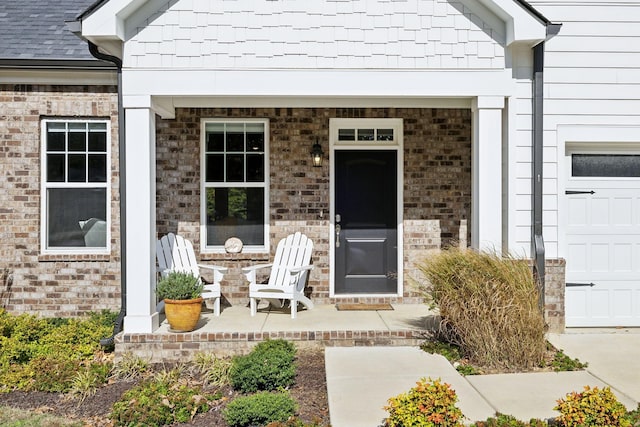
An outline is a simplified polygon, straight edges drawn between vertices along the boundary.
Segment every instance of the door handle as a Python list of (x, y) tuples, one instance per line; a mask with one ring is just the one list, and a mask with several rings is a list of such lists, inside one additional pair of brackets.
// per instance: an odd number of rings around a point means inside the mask
[(338, 224), (337, 223), (335, 227), (336, 235), (336, 241), (335, 246), (336, 248), (340, 247), (340, 238), (341, 226)]

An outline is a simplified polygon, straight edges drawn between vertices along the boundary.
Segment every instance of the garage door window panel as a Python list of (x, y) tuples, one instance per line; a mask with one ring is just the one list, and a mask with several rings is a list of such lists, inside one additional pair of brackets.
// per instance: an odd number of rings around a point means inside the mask
[(640, 155), (618, 154), (572, 154), (572, 177), (640, 177)]

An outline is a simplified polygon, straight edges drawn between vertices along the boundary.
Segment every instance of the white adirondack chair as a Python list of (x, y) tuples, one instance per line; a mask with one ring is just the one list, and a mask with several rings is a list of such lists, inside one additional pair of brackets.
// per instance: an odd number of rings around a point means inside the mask
[[(158, 270), (163, 277), (173, 271), (191, 273), (202, 280), (204, 284), (204, 290), (202, 296), (205, 300), (209, 299), (213, 299), (214, 303), (214, 315), (220, 316), (220, 301), (221, 295), (220, 282), (228, 268), (214, 265), (211, 266), (198, 264), (196, 258), (192, 243), (181, 236), (169, 233), (156, 242), (156, 251), (158, 266)], [(200, 273), (200, 269), (213, 270), (213, 282), (210, 283), (205, 280)]]
[[(291, 312), (291, 319), (296, 318), (298, 301), (311, 310), (314, 306), (310, 299), (303, 295), (308, 272), (314, 268), (310, 263), (314, 243), (299, 231), (281, 240), (278, 244), (273, 263), (256, 265), (244, 268), (242, 270), (250, 284), (249, 291), (251, 315), (255, 317), (257, 310), (257, 300), (266, 299), (273, 305), (282, 307), (282, 300), (290, 300)], [(271, 268), (269, 280), (266, 284), (256, 283), (256, 272), (263, 268)]]

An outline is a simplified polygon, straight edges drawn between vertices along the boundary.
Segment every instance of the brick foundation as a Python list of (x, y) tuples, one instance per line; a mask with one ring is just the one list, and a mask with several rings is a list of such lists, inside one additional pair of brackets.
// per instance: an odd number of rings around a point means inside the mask
[(205, 351), (214, 352), (218, 357), (222, 356), (246, 353), (260, 342), (269, 339), (284, 339), (294, 342), (297, 348), (323, 348), (327, 346), (417, 346), (424, 342), (424, 336), (421, 332), (413, 331), (385, 331), (335, 330), (333, 331), (306, 331), (255, 333), (202, 333), (196, 332), (188, 333), (117, 335), (116, 340), (116, 360), (126, 353), (131, 353), (153, 362), (183, 362), (193, 357), (196, 353)]

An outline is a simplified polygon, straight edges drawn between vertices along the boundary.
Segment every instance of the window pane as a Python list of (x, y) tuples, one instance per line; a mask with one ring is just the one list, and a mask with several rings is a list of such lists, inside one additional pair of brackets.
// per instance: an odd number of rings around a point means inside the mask
[(47, 132), (47, 151), (65, 151), (65, 133), (61, 132)]
[(106, 123), (102, 122), (93, 122), (88, 125), (90, 131), (106, 131), (107, 129)]
[(47, 248), (68, 247), (97, 247), (106, 248), (106, 189), (47, 189), (47, 196), (48, 203), (47, 210)]
[(206, 151), (211, 152), (224, 152), (224, 132), (213, 132), (207, 134)]
[(47, 182), (65, 182), (65, 154), (49, 154), (45, 157), (47, 158)]
[(241, 239), (244, 245), (264, 245), (264, 190), (260, 188), (208, 188), (206, 192), (207, 204), (207, 246), (221, 246), (229, 237), (237, 237)]
[(88, 157), (88, 182), (106, 182), (107, 174), (106, 154), (89, 154)]
[(247, 154), (247, 172), (246, 182), (264, 182), (264, 155), (260, 154)]
[(339, 129), (338, 133), (338, 137), (339, 141), (355, 141), (355, 130), (353, 129)]
[(86, 133), (82, 132), (70, 132), (68, 135), (68, 140), (69, 148), (68, 146), (69, 151), (86, 151)]
[(640, 177), (640, 155), (586, 154), (572, 154), (572, 176), (577, 177)]
[(373, 141), (374, 139), (374, 129), (358, 129), (358, 141)]
[(211, 155), (207, 154), (206, 157), (206, 182), (224, 182), (224, 154), (219, 154)]
[(107, 152), (107, 137), (106, 132), (90, 132), (88, 138), (88, 151), (101, 152)]
[(227, 130), (226, 137), (227, 142), (226, 151), (241, 152), (245, 151), (244, 130), (244, 124), (240, 123), (228, 123), (226, 130)]
[(65, 132), (66, 130), (66, 123), (64, 122), (47, 122), (47, 131), (53, 131), (55, 130)]
[(68, 175), (67, 182), (86, 182), (86, 159), (84, 154), (74, 154), (68, 156)]
[(377, 140), (380, 141), (393, 141), (393, 129), (378, 129), (377, 132)]
[(260, 132), (261, 133), (249, 133), (248, 131), (247, 136), (247, 143), (246, 152), (264, 152), (264, 133)]
[(226, 182), (244, 182), (244, 154), (230, 154), (226, 156)]

